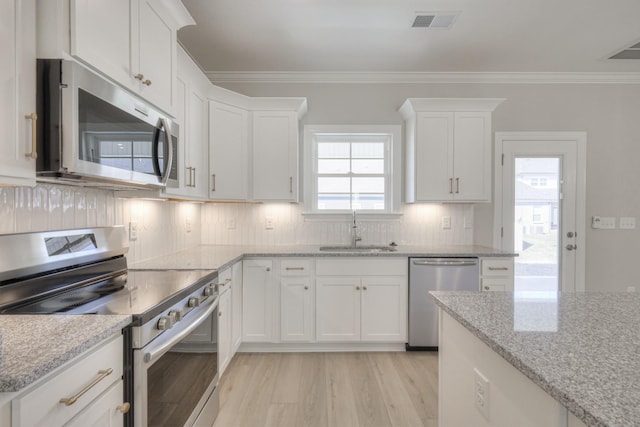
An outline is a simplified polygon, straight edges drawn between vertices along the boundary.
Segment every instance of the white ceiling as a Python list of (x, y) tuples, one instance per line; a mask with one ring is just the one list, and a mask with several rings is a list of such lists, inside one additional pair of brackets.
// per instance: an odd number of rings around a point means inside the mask
[[(640, 0), (197, 0), (182, 0), (198, 25), (180, 29), (179, 40), (206, 72), (398, 72), (403, 73), (444, 72), (591, 73), (640, 72), (640, 60), (606, 60), (613, 54), (640, 41)], [(411, 29), (416, 12), (461, 12), (451, 29)]]

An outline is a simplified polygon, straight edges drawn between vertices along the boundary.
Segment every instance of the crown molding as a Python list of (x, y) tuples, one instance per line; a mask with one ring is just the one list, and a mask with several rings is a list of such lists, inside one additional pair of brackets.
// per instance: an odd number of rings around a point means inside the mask
[(205, 73), (214, 84), (227, 83), (300, 83), (369, 84), (465, 84), (590, 84), (640, 84), (640, 72), (618, 72), (614, 73), (598, 72), (458, 72), (216, 72), (210, 71)]

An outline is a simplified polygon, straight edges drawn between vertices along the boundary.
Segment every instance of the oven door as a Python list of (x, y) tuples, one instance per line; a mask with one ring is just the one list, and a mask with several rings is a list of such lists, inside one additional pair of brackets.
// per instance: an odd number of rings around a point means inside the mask
[(218, 411), (218, 346), (217, 342), (218, 298), (208, 298), (197, 309), (190, 312), (183, 319), (143, 348), (134, 350), (134, 422), (136, 427), (153, 426), (212, 426)]

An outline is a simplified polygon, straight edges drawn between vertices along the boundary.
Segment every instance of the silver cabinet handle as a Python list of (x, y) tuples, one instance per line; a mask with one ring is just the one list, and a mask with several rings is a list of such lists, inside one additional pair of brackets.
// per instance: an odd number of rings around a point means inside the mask
[(490, 290), (490, 287), (488, 286), (484, 286), (485, 291), (486, 290)]
[(215, 192), (216, 190), (216, 175), (214, 174), (212, 174), (212, 190), (210, 191)]
[(134, 75), (134, 78), (141, 81), (141, 83), (144, 79), (144, 75), (140, 73)]
[(271, 270), (271, 268), (267, 267), (266, 270), (268, 272), (272, 271)]
[(460, 186), (460, 180), (458, 176), (456, 179), (456, 194), (460, 193), (459, 192)]
[(507, 271), (510, 269), (507, 267), (488, 267), (488, 270), (493, 271)]
[(192, 169), (193, 178), (192, 187), (196, 188), (196, 169), (194, 166)]
[(362, 287), (365, 292), (367, 290), (367, 286), (364, 286)]
[(302, 271), (306, 268), (302, 267), (286, 267), (285, 270), (290, 271)]
[(413, 261), (413, 264), (419, 266), (472, 266), (478, 264), (474, 259), (469, 261)]
[(37, 121), (38, 117), (36, 113), (32, 113), (24, 116), (26, 119), (31, 120), (32, 124), (32, 136), (31, 134), (32, 141), (31, 152), (27, 153), (26, 152), (26, 156), (32, 159), (37, 159)]
[(290, 189), (290, 193), (293, 193), (293, 177), (290, 177), (289, 179)]
[(192, 176), (191, 169), (193, 168), (189, 167), (185, 167), (185, 168), (188, 172), (188, 183), (184, 186), (189, 187), (191, 187), (191, 180)]
[(449, 179), (450, 183), (450, 189), (449, 193), (452, 194), (453, 194), (453, 178), (451, 178)]
[(143, 84), (149, 86), (151, 86), (152, 82), (151, 81), (147, 79), (147, 80), (142, 81)]
[(355, 288), (358, 292), (360, 290), (360, 286), (356, 286)]
[(98, 373), (99, 376), (77, 393), (73, 396), (69, 398), (61, 398), (58, 403), (63, 403), (67, 406), (73, 405), (78, 399), (92, 388), (101, 381), (112, 373), (114, 369), (110, 368), (105, 370), (99, 370)]

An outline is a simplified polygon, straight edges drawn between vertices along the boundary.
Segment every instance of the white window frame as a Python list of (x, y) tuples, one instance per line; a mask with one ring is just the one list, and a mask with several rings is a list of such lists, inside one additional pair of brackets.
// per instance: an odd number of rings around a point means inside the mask
[(331, 217), (341, 219), (347, 215), (351, 215), (351, 210), (317, 210), (317, 151), (315, 142), (317, 135), (367, 135), (389, 136), (388, 166), (390, 170), (384, 175), (388, 178), (385, 187), (385, 210), (357, 210), (362, 214), (369, 218), (396, 216), (400, 216), (399, 210), (402, 179), (401, 174), (402, 147), (401, 138), (401, 125), (305, 125), (302, 154), (303, 158), (303, 195), (304, 215), (311, 220), (315, 217), (325, 220)]

